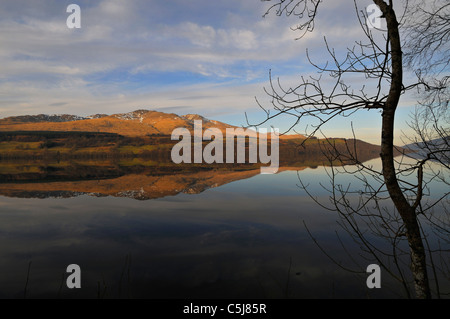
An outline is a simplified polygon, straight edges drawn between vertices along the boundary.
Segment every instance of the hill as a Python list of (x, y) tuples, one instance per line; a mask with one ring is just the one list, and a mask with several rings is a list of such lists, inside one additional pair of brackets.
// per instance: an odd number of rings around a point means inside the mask
[(235, 126), (229, 125), (218, 121), (210, 120), (196, 114), (189, 114), (180, 116), (173, 113), (168, 113), (146, 110), (137, 110), (132, 112), (109, 115), (103, 114), (98, 114), (86, 117), (65, 114), (61, 115), (45, 115), (45, 114), (8, 117), (0, 120), (0, 131), (64, 131), (97, 132), (114, 133), (126, 136), (167, 135), (171, 135), (174, 128), (186, 128), (192, 132), (194, 128), (194, 120), (201, 120), (203, 129), (215, 127), (225, 132), (226, 128), (236, 128)]
[(408, 156), (418, 159), (424, 159), (429, 157), (430, 159), (438, 161), (442, 163), (449, 163), (450, 155), (449, 144), (450, 140), (450, 136), (435, 139), (425, 142), (419, 142), (407, 144), (402, 148), (409, 150)]
[[(203, 130), (210, 128), (218, 128), (225, 138), (226, 129), (230, 128), (237, 129), (238, 127), (221, 122), (209, 119), (197, 114), (180, 115), (155, 111), (143, 110), (138, 110), (128, 113), (120, 113), (111, 115), (99, 114), (83, 117), (65, 114), (61, 115), (30, 115), (11, 117), (0, 119), (0, 160), (12, 161), (22, 159), (45, 161), (53, 160), (62, 161), (68, 161), (72, 159), (111, 159), (144, 157), (158, 162), (171, 161), (171, 150), (178, 140), (172, 141), (170, 136), (175, 128), (185, 128), (193, 134), (194, 128), (194, 121), (201, 121)], [(281, 166), (314, 166), (318, 163), (328, 162), (330, 158), (336, 158), (336, 152), (351, 158), (351, 154), (355, 149), (357, 154), (352, 154), (362, 161), (378, 157), (381, 147), (358, 140), (350, 140), (335, 138), (327, 140), (315, 139), (306, 139), (302, 134), (280, 136), (279, 154)], [(4, 174), (3, 179), (11, 179)], [(227, 149), (224, 143), (224, 155)], [(202, 145), (208, 144), (207, 140)]]
[[(129, 113), (121, 113), (109, 115), (105, 114), (97, 114), (85, 117), (67, 114), (55, 115), (48, 115), (44, 114), (17, 116), (0, 119), (0, 131), (6, 132), (19, 131), (29, 131), (33, 132), (37, 131), (70, 132), (94, 132), (113, 133), (131, 137), (151, 135), (171, 135), (174, 129), (179, 128), (187, 128), (192, 134), (194, 130), (194, 121), (202, 121), (202, 126), (203, 130), (210, 128), (219, 128), (225, 137), (226, 128), (240, 128), (218, 121), (209, 119), (197, 114), (178, 115), (173, 113), (167, 113), (149, 110), (137, 110)], [(296, 134), (294, 135), (282, 135), (279, 139), (304, 139), (304, 135)]]

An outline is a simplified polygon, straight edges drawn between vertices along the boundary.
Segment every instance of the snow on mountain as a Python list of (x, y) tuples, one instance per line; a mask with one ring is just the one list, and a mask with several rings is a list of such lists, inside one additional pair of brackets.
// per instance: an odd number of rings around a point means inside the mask
[(27, 115), (11, 117), (6, 118), (5, 120), (8, 120), (12, 122), (33, 123), (46, 122), (68, 122), (82, 120), (87, 119), (84, 117), (74, 115), (64, 114), (56, 114), (50, 115), (44, 114), (40, 114), (38, 115)]
[(147, 113), (151, 112), (152, 111), (144, 110), (137, 110), (135, 111), (126, 113), (122, 113), (111, 115), (114, 117), (123, 120), (139, 120), (141, 124), (142, 123)]

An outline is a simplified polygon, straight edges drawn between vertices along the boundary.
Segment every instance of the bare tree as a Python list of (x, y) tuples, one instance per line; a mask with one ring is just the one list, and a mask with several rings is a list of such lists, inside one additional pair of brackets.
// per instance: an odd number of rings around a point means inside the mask
[(404, 48), (405, 64), (406, 68), (412, 70), (416, 75), (421, 85), (417, 85), (417, 93), (418, 105), (411, 118), (410, 127), (417, 134), (405, 140), (420, 147), (422, 157), (426, 160), (437, 160), (448, 169), (450, 162), (450, 149), (449, 145), (450, 129), (450, 113), (449, 109), (450, 99), (450, 77), (448, 70), (450, 63), (450, 2), (443, 0), (428, 1), (428, 7), (421, 6), (419, 1), (410, 0), (410, 4), (407, 8), (407, 17), (404, 24), (405, 33)]
[[(348, 199), (353, 192), (339, 184), (336, 179), (338, 173), (333, 165), (330, 173), (331, 185), (330, 189), (332, 209), (337, 211), (357, 237), (374, 256), (379, 256), (379, 251), (367, 240), (356, 221), (357, 216), (365, 218), (367, 227), (392, 242), (398, 248), (399, 239), (406, 238), (415, 294), (417, 298), (432, 298), (426, 250), (430, 250), (418, 216), (437, 207), (438, 203), (448, 199), (448, 193), (425, 209), (423, 204), (427, 185), (424, 179), (424, 167), (437, 151), (433, 149), (426, 157), (404, 167), (396, 158), (394, 140), (396, 112), (401, 96), (415, 89), (428, 111), (424, 114), (421, 108), (412, 124), (422, 139), (430, 145), (428, 138), (439, 127), (439, 133), (446, 141), (441, 148), (440, 154), (449, 154), (441, 149), (448, 146), (448, 128), (430, 124), (438, 111), (445, 113), (448, 105), (445, 94), (448, 90), (448, 77), (445, 72), (449, 60), (448, 51), (442, 48), (447, 44), (448, 34), (449, 4), (435, 0), (430, 9), (418, 9), (406, 0), (402, 10), (394, 8), (394, 1), (372, 0), (381, 11), (385, 24), (385, 30), (377, 29), (367, 24), (367, 12), (359, 9), (355, 0), (355, 9), (365, 36), (365, 41), (357, 41), (353, 47), (348, 49), (346, 57), (341, 60), (325, 39), (325, 47), (331, 58), (324, 66), (312, 61), (307, 50), (308, 61), (318, 69), (318, 77), (303, 77), (296, 87), (284, 87), (279, 79), (274, 80), (270, 74), (270, 85), (266, 92), (271, 98), (271, 107), (276, 111), (272, 114), (269, 109), (258, 102), (267, 114), (265, 122), (282, 115), (293, 116), (292, 129), (305, 120), (315, 120), (312, 129), (305, 134), (311, 138), (327, 123), (337, 116), (350, 116), (358, 110), (381, 111), (382, 123), (381, 130), (381, 172), (366, 166), (355, 156), (351, 160), (359, 168), (351, 173), (362, 181), (365, 188), (358, 191), (361, 199), (355, 203)], [(277, 15), (298, 16), (300, 23), (293, 29), (300, 32), (300, 39), (308, 32), (313, 32), (317, 15), (324, 2), (319, 0), (261, 0), (270, 3), (266, 15), (273, 13)], [(417, 82), (406, 84), (403, 75), (406, 68), (416, 69)], [(389, 198), (396, 209), (395, 215), (380, 207), (380, 201)], [(348, 74), (362, 76), (364, 84), (355, 88), (347, 78)], [(334, 81), (331, 87), (323, 87), (323, 77), (327, 73)], [(330, 152), (330, 159), (335, 160), (343, 155), (338, 152)], [(400, 270), (399, 280), (404, 283), (408, 292), (405, 276)], [(417, 176), (413, 183), (405, 177)], [(395, 250), (390, 256), (396, 257), (399, 251)], [(441, 25), (436, 28), (435, 21), (442, 21)], [(430, 64), (422, 63), (424, 56)], [(443, 76), (437, 78), (436, 71)], [(448, 170), (448, 163), (442, 167)], [(434, 58), (428, 60), (430, 53)], [(430, 270), (435, 273), (433, 265)]]

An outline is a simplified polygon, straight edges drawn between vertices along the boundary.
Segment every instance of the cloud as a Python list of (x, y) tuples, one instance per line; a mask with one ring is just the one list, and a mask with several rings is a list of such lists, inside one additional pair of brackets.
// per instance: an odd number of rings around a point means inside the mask
[(62, 106), (68, 104), (65, 102), (59, 102), (57, 103), (52, 103), (48, 105), (50, 106)]
[(188, 39), (190, 42), (196, 46), (199, 46), (209, 48), (215, 45), (217, 33), (213, 27), (209, 26), (201, 26), (195, 23), (191, 22), (186, 22), (178, 26), (177, 26), (174, 33), (178, 36)]
[[(245, 77), (241, 63), (247, 63), (246, 68), (254, 67), (248, 62), (275, 61), (292, 57), (296, 52), (287, 48), (295, 46), (292, 40), (272, 41), (270, 33), (258, 34), (260, 16), (256, 15), (245, 24), (240, 23), (239, 27), (227, 24), (227, 16), (217, 26), (198, 22), (201, 11), (186, 14), (179, 20), (168, 20), (157, 24), (152, 22), (153, 11), (151, 6), (139, 1), (101, 1), (97, 6), (84, 6), (81, 2), (83, 26), (80, 30), (69, 30), (65, 25), (65, 13), (43, 17), (39, 14), (29, 14), (22, 16), (19, 7), (0, 24), (0, 39), (4, 45), (0, 49), (4, 62), (11, 62), (7, 75), (41, 73), (44, 69), (51, 73), (58, 73), (83, 76), (95, 73), (126, 69), (132, 73), (158, 71), (183, 71), (201, 74), (207, 76), (230, 77)], [(273, 30), (277, 35), (280, 31)], [(171, 4), (166, 4), (168, 10)], [(27, 58), (21, 60), (18, 56)]]
[(299, 35), (290, 29), (299, 22), (298, 17), (277, 17), (274, 13), (262, 18), (268, 4), (257, 0), (228, 0), (218, 1), (200, 0), (184, 1), (129, 0), (77, 1), (81, 8), (82, 28), (76, 31), (66, 27), (66, 8), (71, 1), (50, 0), (18, 1), (2, 1), (0, 13), (0, 62), (2, 69), (0, 76), (0, 116), (42, 113), (68, 113), (81, 115), (122, 112), (148, 107), (166, 109), (191, 108), (193, 112), (203, 113), (207, 116), (221, 114), (238, 123), (245, 121), (244, 112), (262, 112), (256, 105), (254, 96), (265, 99), (263, 89), (267, 85), (269, 69), (285, 83), (295, 86), (299, 76), (314, 72), (306, 59), (305, 50), (309, 49), (315, 62), (321, 63), (328, 59), (322, 37), (327, 36), (328, 43), (339, 52), (362, 38), (353, 3), (332, 2), (323, 5), (314, 31), (298, 41), (294, 39)]

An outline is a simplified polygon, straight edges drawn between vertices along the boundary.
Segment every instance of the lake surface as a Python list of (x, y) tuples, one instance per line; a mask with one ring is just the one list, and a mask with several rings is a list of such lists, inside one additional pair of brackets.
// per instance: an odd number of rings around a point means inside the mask
[[(402, 290), (382, 271), (382, 289), (368, 289), (366, 284), (367, 274), (364, 269), (372, 262), (361, 257), (362, 253), (338, 223), (340, 219), (336, 214), (320, 207), (299, 187), (299, 177), (308, 185), (308, 191), (325, 203), (329, 194), (320, 186), (329, 184), (327, 168), (302, 168), (282, 170), (275, 175), (260, 175), (257, 170), (233, 172), (204, 172), (197, 174), (179, 174), (151, 176), (137, 173), (106, 180), (64, 181), (0, 184), (0, 298), (9, 298), (278, 298), (391, 298), (404, 297)], [(81, 289), (69, 289), (66, 285), (66, 266), (77, 263), (81, 269)], [(336, 262), (361, 272), (355, 273), (342, 269)], [(448, 281), (442, 284), (441, 288), (449, 287)], [(354, 261), (364, 268), (355, 267)], [(334, 263), (326, 254), (334, 258)]]

